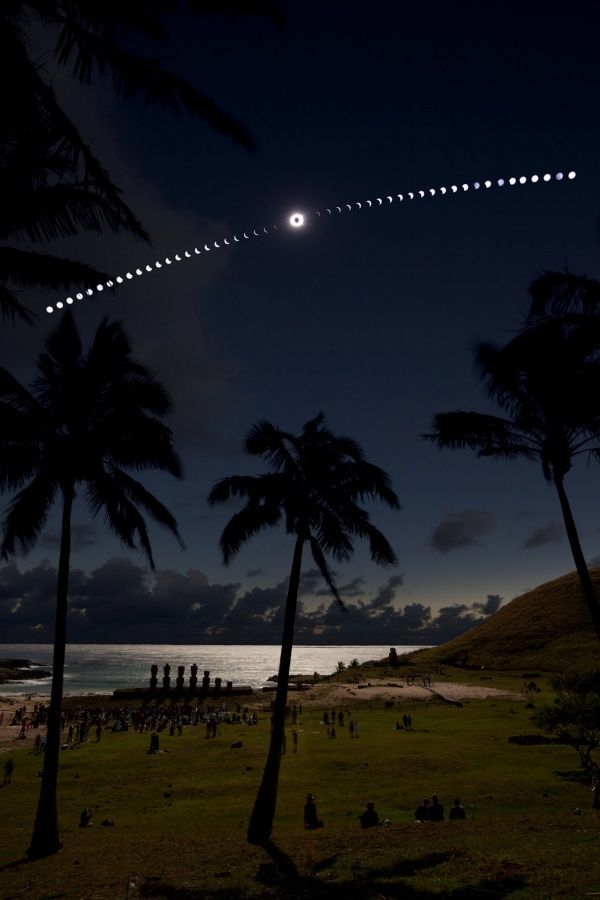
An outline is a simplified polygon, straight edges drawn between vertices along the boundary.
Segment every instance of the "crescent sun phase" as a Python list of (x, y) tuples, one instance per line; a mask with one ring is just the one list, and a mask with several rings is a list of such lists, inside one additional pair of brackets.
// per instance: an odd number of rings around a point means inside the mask
[[(566, 175), (560, 171), (553, 174), (548, 172), (539, 175), (499, 178), (494, 182), (490, 179), (461, 184), (462, 191), (454, 184), (437, 188), (420, 189), (405, 193), (411, 200), (416, 197), (423, 199), (456, 195), (461, 196), (472, 188), (475, 192), (483, 188), (488, 189), (493, 186), (501, 188), (543, 183), (573, 181), (576, 177), (576, 171), (569, 171)], [(91, 296), (95, 293), (102, 293), (105, 289), (114, 290), (119, 286), (133, 279), (132, 270), (138, 276), (154, 272), (166, 265), (172, 265), (173, 259), (177, 262), (194, 257), (188, 250), (179, 250), (173, 254), (151, 263), (143, 263), (144, 269), (138, 267), (121, 275), (115, 275), (104, 283), (82, 287), (73, 295), (45, 307), (48, 314)], [(283, 221), (262, 227), (261, 232), (255, 228), (249, 229), (254, 236), (269, 236), (271, 231), (278, 231), (286, 224), (292, 231), (300, 231), (312, 220), (312, 214), (296, 210), (286, 216)], [(364, 203), (369, 209), (373, 208), (373, 203), (370, 199), (314, 210), (313, 215), (322, 220), (324, 212), (331, 216), (333, 207), (340, 215), (346, 210), (350, 213), (354, 207), (362, 211)], [(213, 240), (210, 248), (208, 240), (204, 245), (204, 252), (209, 253), (211, 249), (223, 249), (232, 246), (232, 242), (225, 237), (221, 243)], [(376, 197), (378, 205), (373, 209), (380, 210), (383, 204), (383, 197)], [(397, 205), (403, 204), (404, 194), (397, 193)], [(394, 201), (394, 194), (384, 195), (391, 205)], [(241, 243), (236, 233), (232, 235), (233, 243)], [(197, 256), (201, 255), (201, 250), (194, 246), (193, 254)], [(250, 235), (243, 231), (243, 237), (248, 240)]]

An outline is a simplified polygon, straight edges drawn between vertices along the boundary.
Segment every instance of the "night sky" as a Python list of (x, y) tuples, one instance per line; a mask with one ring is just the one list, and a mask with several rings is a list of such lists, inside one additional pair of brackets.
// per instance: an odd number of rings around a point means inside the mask
[[(306, 558), (298, 639), (304, 642), (431, 643), (452, 636), (525, 590), (573, 569), (556, 496), (536, 466), (478, 460), (470, 451), (441, 451), (421, 440), (436, 413), (459, 408), (492, 411), (473, 366), (473, 346), (480, 338), (504, 343), (522, 323), (528, 307), (527, 284), (544, 269), (564, 269), (596, 277), (600, 271), (600, 75), (597, 64), (598, 17), (596, 3), (418, 2), (399, 0), (282, 2), (286, 23), (282, 32), (266, 19), (198, 18), (181, 12), (171, 23), (172, 40), (158, 51), (167, 67), (190, 80), (250, 128), (258, 144), (252, 155), (195, 118), (116, 98), (108, 81), (82, 88), (48, 61), (61, 100), (153, 237), (152, 249), (123, 235), (53, 241), (50, 250), (95, 264), (112, 275), (181, 250), (277, 222), (280, 231), (169, 267), (75, 307), (76, 320), (87, 341), (104, 315), (124, 321), (136, 354), (171, 391), (176, 409), (169, 422), (187, 474), (182, 483), (163, 475), (144, 479), (176, 515), (187, 550), (156, 528), (151, 531), (158, 579), (150, 578), (142, 556), (128, 553), (80, 503), (75, 512), (70, 640), (276, 641), (294, 541), (280, 528), (252, 541), (225, 570), (217, 545), (222, 528), (236, 507), (209, 509), (205, 498), (216, 479), (261, 470), (242, 450), (243, 435), (262, 417), (292, 432), (322, 410), (332, 430), (358, 439), (370, 460), (389, 472), (403, 508), (398, 513), (372, 506), (373, 519), (389, 538), (400, 560), (397, 569), (381, 570), (359, 546), (351, 563), (335, 569), (351, 614), (341, 617)], [(36, 550), (0, 570), (0, 626), (4, 641), (50, 640), (59, 526), (54, 514)], [(316, 209), (443, 185), (574, 170), (578, 178), (417, 199), (323, 219), (310, 214)], [(41, 316), (36, 329), (1, 327), (2, 364), (28, 384), (44, 337), (62, 314), (43, 311), (61, 295), (36, 293), (24, 298)], [(599, 470), (582, 462), (566, 481), (587, 560), (600, 556)], [(294, 232), (282, 224), (294, 209), (307, 213), (307, 226)], [(53, 36), (36, 31), (31, 55), (41, 55)], [(135, 49), (156, 56), (156, 47), (136, 39)]]

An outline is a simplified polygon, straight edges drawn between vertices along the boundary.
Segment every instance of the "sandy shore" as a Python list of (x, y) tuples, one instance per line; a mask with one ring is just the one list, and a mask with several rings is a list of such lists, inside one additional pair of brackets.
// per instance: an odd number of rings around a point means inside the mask
[[(518, 693), (489, 687), (456, 683), (437, 684), (434, 680), (431, 687), (403, 684), (396, 682), (373, 680), (365, 686), (350, 685), (334, 682), (324, 682), (301, 692), (289, 692), (289, 702), (299, 702), (306, 708), (341, 709), (366, 704), (382, 705), (387, 700), (392, 700), (396, 703), (440, 699), (450, 702), (459, 702), (494, 697), (500, 699), (522, 699)], [(29, 695), (5, 694), (0, 696), (0, 719), (4, 713), (0, 729), (0, 752), (14, 750), (32, 750), (38, 729), (26, 731), (25, 739), (19, 740), (20, 726), (10, 725), (15, 710), (24, 705), (29, 715), (36, 703), (49, 703), (49, 694), (33, 694)], [(251, 697), (240, 698), (240, 702), (251, 707), (260, 708), (268, 704), (274, 695), (269, 692), (256, 691)], [(86, 695), (81, 697), (65, 698), (86, 706), (92, 704), (101, 706), (113, 700), (111, 695)]]

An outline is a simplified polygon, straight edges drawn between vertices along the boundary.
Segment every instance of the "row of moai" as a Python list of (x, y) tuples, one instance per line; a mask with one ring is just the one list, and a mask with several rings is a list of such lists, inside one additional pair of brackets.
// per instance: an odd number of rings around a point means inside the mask
[[(201, 685), (198, 687), (198, 666), (194, 663), (190, 669), (189, 685), (188, 689), (190, 693), (194, 693), (198, 691), (208, 691), (210, 687), (210, 670), (205, 670), (201, 681)], [(163, 668), (163, 672), (162, 687), (164, 691), (170, 691), (171, 687), (171, 681), (170, 674), (171, 666), (166, 663)], [(178, 675), (175, 681), (175, 690), (182, 693), (184, 689), (184, 676), (185, 666), (178, 666)], [(150, 690), (155, 691), (158, 685), (158, 665), (151, 665)], [(214, 691), (217, 693), (222, 690), (222, 679), (218, 677), (214, 679)], [(231, 691), (233, 686), (231, 681), (226, 681), (226, 690)]]

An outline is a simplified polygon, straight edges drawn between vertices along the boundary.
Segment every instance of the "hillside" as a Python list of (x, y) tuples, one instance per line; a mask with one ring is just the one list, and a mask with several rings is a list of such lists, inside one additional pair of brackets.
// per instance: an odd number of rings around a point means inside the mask
[[(514, 599), (484, 622), (459, 637), (437, 647), (411, 654), (411, 662), (419, 666), (441, 664), (472, 668), (560, 672), (566, 670), (600, 668), (600, 644), (583, 601), (576, 573), (574, 572), (541, 585)], [(596, 591), (600, 597), (600, 567), (590, 570)]]

